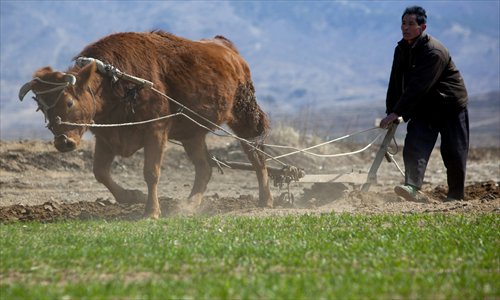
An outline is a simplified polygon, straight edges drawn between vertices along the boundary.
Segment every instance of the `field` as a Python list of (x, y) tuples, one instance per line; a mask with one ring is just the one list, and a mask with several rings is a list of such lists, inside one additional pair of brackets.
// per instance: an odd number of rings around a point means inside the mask
[[(499, 217), (500, 207), (500, 191), (499, 148), (472, 149), (468, 167), (466, 201), (445, 203), (446, 179), (438, 151), (431, 158), (424, 191), (428, 197), (428, 203), (406, 202), (394, 195), (391, 188), (402, 181), (402, 177), (392, 164), (383, 163), (378, 173), (378, 184), (362, 193), (356, 185), (291, 183), (289, 190), (295, 201), (287, 201), (288, 188), (273, 188), (275, 209), (257, 208), (258, 188), (252, 172), (224, 170), (224, 174), (214, 173), (201, 208), (197, 211), (188, 210), (184, 205), (192, 183), (193, 169), (178, 145), (170, 146), (163, 167), (159, 192), (163, 217), (157, 221), (141, 220), (144, 204), (118, 205), (106, 189), (95, 181), (91, 172), (92, 142), (87, 140), (77, 152), (58, 154), (49, 142), (21, 141), (16, 142), (0, 142), (0, 257), (0, 295), (2, 299), (107, 298), (308, 298), (330, 298), (496, 299), (500, 297)], [(303, 168), (308, 173), (348, 172), (368, 169), (373, 158), (373, 150), (354, 157), (320, 160), (300, 156), (291, 158), (287, 162)], [(117, 159), (112, 174), (128, 188), (146, 190), (142, 178), (142, 154), (138, 153), (129, 159)], [(241, 160), (243, 156), (236, 144), (210, 141), (209, 147), (214, 155), (230, 160)], [(338, 145), (324, 151), (340, 152), (352, 149), (353, 145)]]
[(412, 215), (406, 216), (374, 215), (327, 214), (316, 216), (245, 217), (241, 216), (193, 217), (175, 217), (157, 221), (88, 221), (63, 222), (52, 224), (28, 223), (22, 226), (13, 224), (0, 226), (2, 237), (2, 294), (4, 299), (19, 298), (45, 299), (72, 298), (149, 298), (153, 299), (174, 298), (212, 299), (217, 298), (309, 299), (332, 298), (354, 299), (365, 298), (471, 299), (499, 297), (498, 216), (494, 214), (470, 215)]

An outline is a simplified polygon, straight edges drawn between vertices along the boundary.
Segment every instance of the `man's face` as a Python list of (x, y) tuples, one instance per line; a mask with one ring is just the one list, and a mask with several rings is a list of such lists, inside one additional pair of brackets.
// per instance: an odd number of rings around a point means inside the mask
[(403, 38), (406, 41), (411, 45), (422, 33), (425, 30), (426, 26), (425, 24), (418, 25), (416, 18), (416, 15), (410, 15), (406, 14), (402, 19), (401, 30), (402, 30)]

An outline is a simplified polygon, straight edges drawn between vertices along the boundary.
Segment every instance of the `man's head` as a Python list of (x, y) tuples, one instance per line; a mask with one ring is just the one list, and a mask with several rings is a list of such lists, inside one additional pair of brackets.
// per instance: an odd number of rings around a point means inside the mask
[(412, 45), (415, 41), (423, 32), (426, 28), (426, 18), (427, 20), (426, 11), (421, 7), (415, 6), (410, 7), (406, 8), (402, 16), (401, 31), (402, 29), (403, 38), (406, 42)]

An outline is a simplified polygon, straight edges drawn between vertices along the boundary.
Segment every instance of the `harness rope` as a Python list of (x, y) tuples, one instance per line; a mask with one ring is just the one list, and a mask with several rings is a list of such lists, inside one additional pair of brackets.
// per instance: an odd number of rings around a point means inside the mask
[[(298, 153), (302, 153), (320, 157), (337, 157), (355, 154), (362, 152), (372, 146), (375, 142), (383, 133), (379, 133), (370, 143), (361, 149), (355, 151), (337, 154), (318, 154), (308, 151), (310, 150), (348, 138), (352, 136), (380, 128), (374, 127), (364, 130), (356, 132), (328, 141), (303, 149), (299, 149), (294, 147), (278, 145), (262, 144), (267, 147), (274, 148), (292, 149), (296, 151), (277, 156), (273, 156), (265, 152), (251, 142), (234, 134), (217, 124), (206, 118), (154, 87), (151, 81), (126, 74), (109, 64), (105, 64), (97, 59), (81, 57), (77, 59), (76, 64), (81, 66), (92, 62), (96, 62), (99, 71), (105, 75), (110, 76), (115, 80), (122, 79), (130, 81), (150, 89), (164, 98), (172, 102), (181, 107), (180, 111), (176, 113), (160, 117), (147, 120), (134, 122), (113, 124), (99, 124), (93, 123), (89, 124), (81, 123), (63, 122), (59, 116), (56, 117), (56, 123), (62, 125), (85, 127), (115, 127), (139, 125), (150, 123), (182, 115), (197, 125), (205, 129), (215, 135), (223, 137), (231, 137), (246, 144), (268, 157), (265, 161), (273, 160), (286, 167), (288, 165), (278, 159), (293, 155)], [(205, 125), (202, 124), (183, 112), (184, 110), (188, 111), (217, 129), (223, 131), (226, 135), (219, 134)], [(39, 78), (40, 82), (59, 86), (42, 93), (48, 93), (60, 89), (62, 90), (56, 102), (58, 101), (62, 92), (70, 83), (57, 83), (45, 82)], [(50, 108), (56, 105), (54, 103)]]
[[(35, 97), (32, 98), (37, 102), (38, 106), (37, 112), (39, 109), (44, 113), (45, 121), (48, 122), (47, 128), (52, 131), (55, 137), (62, 136), (67, 136), (64, 134), (56, 135), (54, 131), (53, 126), (49, 120), (48, 111), (57, 105), (66, 88), (70, 85), (74, 85), (76, 78), (71, 82), (52, 82), (44, 80), (36, 76), (33, 80), (46, 84), (56, 86), (53, 88), (42, 91), (34, 91)], [(47, 104), (40, 95), (46, 94), (60, 90), (58, 96), (54, 102), (50, 105)], [(91, 116), (91, 121), (92, 123), (95, 116), (97, 110), (95, 97), (92, 89), (88, 86), (89, 93), (91, 94), (93, 101), (93, 112)], [(55, 121), (57, 126), (63, 124), (60, 117), (56, 115)], [(71, 126), (90, 127), (88, 126), (82, 126), (75, 123)]]
[(313, 149), (345, 139), (353, 136), (359, 134), (373, 130), (379, 127), (374, 127), (372, 128), (360, 131), (350, 134), (331, 140), (321, 143), (304, 149), (300, 149), (293, 147), (276, 145), (272, 145), (264, 144), (269, 147), (295, 149), (295, 151), (278, 156), (274, 158), (280, 158), (292, 155), (299, 153), (303, 153), (318, 157), (337, 157), (350, 155), (360, 153), (371, 147), (376, 140), (383, 134), (383, 132), (379, 133), (368, 145), (361, 149), (355, 151), (337, 154), (319, 154), (307, 151)]
[(54, 88), (50, 88), (50, 89), (38, 92), (35, 92), (37, 96), (50, 93), (56, 91), (60, 91), (57, 98), (56, 99), (52, 105), (48, 105), (43, 99), (42, 97), (36, 97), (35, 100), (38, 104), (40, 108), (47, 118), (47, 111), (52, 108), (56, 106), (60, 99), (64, 91), (70, 84), (69, 82), (51, 82), (43, 80), (36, 76), (33, 80), (46, 84), (55, 86)]
[[(374, 127), (369, 129), (356, 132), (331, 140), (309, 147), (304, 149), (300, 149), (295, 147), (281, 145), (267, 144), (262, 144), (265, 146), (271, 148), (291, 149), (296, 151), (273, 157), (266, 153), (266, 155), (270, 157), (265, 161), (274, 160), (286, 166), (286, 164), (277, 159), (300, 153), (318, 157), (329, 158), (351, 155), (363, 152), (369, 148), (379, 139), (383, 132), (379, 133), (373, 140), (364, 147), (355, 151), (336, 154), (319, 154), (308, 151), (329, 144), (366, 132), (380, 128)], [(215, 135), (222, 137), (234, 137), (234, 134), (229, 134), (223, 135), (216, 132), (198, 122), (189, 116), (182, 112), (176, 113), (156, 118), (143, 121), (125, 123), (105, 124), (98, 124), (94, 123), (90, 124), (82, 123), (76, 123), (61, 121), (60, 117), (56, 117), (57, 124), (80, 127), (96, 127), (94, 128), (112, 127), (131, 126), (145, 124), (171, 118), (177, 116), (184, 116), (197, 125), (205, 129)], [(251, 144), (249, 141), (235, 135), (235, 139)], [(229, 132), (222, 128), (227, 133)]]
[(145, 124), (150, 123), (177, 116), (178, 115), (185, 115), (181, 112), (173, 114), (156, 118), (143, 121), (132, 122), (126, 123), (104, 124), (99, 124), (93, 123), (89, 124), (83, 123), (75, 123), (63, 121), (61, 119), (58, 115), (56, 118), (56, 121), (58, 125), (65, 125), (79, 127), (97, 127), (95, 128), (104, 127), (116, 127), (129, 126)]
[[(213, 126), (227, 134), (229, 136), (241, 142), (245, 143), (251, 147), (255, 150), (263, 154), (268, 157), (268, 160), (273, 160), (279, 163), (284, 166), (288, 165), (280, 161), (253, 144), (249, 141), (236, 135), (217, 124), (213, 122), (189, 108), (182, 104), (176, 100), (155, 88), (151, 87), (153, 91), (171, 101), (181, 107), (181, 111), (185, 109), (203, 120)], [(210, 132), (214, 133), (214, 131), (207, 127), (201, 124), (189, 116), (183, 113), (184, 116), (199, 126), (206, 129)]]

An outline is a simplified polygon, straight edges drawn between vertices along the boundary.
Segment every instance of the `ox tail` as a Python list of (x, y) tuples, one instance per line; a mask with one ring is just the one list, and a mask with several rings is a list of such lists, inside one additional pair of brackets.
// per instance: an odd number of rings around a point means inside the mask
[(255, 95), (255, 90), (252, 81), (248, 81), (248, 82), (239, 86), (236, 92), (233, 110), (233, 114), (234, 118), (230, 125), (230, 126), (237, 135), (243, 138), (252, 139), (264, 138), (270, 130), (270, 123), (267, 116), (257, 103)]

